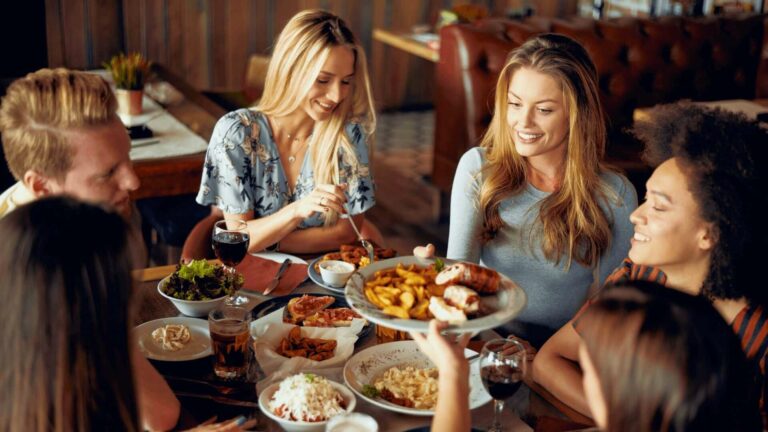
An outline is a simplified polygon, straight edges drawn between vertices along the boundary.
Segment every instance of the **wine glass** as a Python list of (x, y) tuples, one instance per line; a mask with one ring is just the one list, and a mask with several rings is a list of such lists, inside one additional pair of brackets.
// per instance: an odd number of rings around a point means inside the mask
[[(225, 270), (233, 275), (237, 272), (234, 267), (242, 261), (247, 253), (249, 244), (249, 234), (247, 229), (247, 225), (244, 221), (235, 219), (225, 219), (216, 221), (212, 235), (212, 247), (217, 258), (223, 263)], [(224, 302), (230, 305), (242, 305), (248, 303), (248, 298), (242, 295), (235, 293)]]
[(480, 357), (480, 370), (481, 378), (485, 388), (494, 400), (494, 421), (488, 432), (499, 432), (503, 430), (500, 419), (506, 399), (514, 395), (521, 385), (526, 366), (526, 352), (522, 343), (513, 339), (495, 339), (486, 343), (482, 349)]

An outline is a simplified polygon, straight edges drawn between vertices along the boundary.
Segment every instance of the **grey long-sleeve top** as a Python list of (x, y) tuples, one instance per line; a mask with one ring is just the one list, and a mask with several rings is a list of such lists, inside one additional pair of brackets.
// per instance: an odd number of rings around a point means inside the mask
[(563, 256), (558, 265), (543, 256), (541, 245), (535, 238), (530, 238), (531, 224), (538, 221), (538, 205), (549, 193), (541, 191), (529, 184), (521, 192), (502, 201), (499, 208), (500, 215), (505, 224), (494, 239), (485, 244), (480, 241), (483, 217), (478, 205), (479, 189), (483, 179), (479, 173), (485, 162), (485, 150), (474, 147), (464, 154), (457, 168), (454, 180), (451, 201), (450, 229), (447, 258), (474, 262), (496, 270), (514, 280), (527, 294), (528, 304), (516, 319), (504, 326), (508, 330), (538, 346), (569, 320), (584, 302), (595, 275), (599, 277), (598, 286), (602, 286), (605, 279), (627, 256), (633, 231), (628, 215), (637, 207), (636, 191), (626, 178), (615, 173), (607, 172), (601, 175), (609, 200), (601, 204), (611, 223), (612, 235), (611, 246), (602, 256), (596, 269), (573, 262), (567, 270), (567, 256)]

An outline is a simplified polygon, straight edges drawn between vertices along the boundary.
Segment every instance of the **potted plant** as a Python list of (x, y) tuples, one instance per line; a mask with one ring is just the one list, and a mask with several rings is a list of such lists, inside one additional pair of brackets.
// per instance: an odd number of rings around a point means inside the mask
[(107, 62), (102, 65), (109, 71), (113, 79), (116, 88), (115, 92), (118, 104), (118, 112), (122, 114), (133, 115), (141, 114), (142, 110), (142, 105), (143, 91), (145, 83), (150, 74), (151, 62), (146, 59), (139, 53), (131, 53), (126, 55), (122, 53), (114, 56)]

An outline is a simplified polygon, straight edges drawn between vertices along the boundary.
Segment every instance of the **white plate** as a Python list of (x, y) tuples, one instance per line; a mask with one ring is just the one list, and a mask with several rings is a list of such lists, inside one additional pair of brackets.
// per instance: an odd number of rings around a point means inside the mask
[(308, 265), (308, 274), (310, 279), (316, 284), (321, 287), (333, 292), (338, 293), (343, 295), (345, 292), (345, 287), (335, 287), (325, 284), (321, 276), (315, 268), (315, 265), (324, 257), (322, 256), (311, 261)]
[[(411, 256), (403, 256), (375, 262), (355, 272), (349, 279), (345, 288), (345, 296), (349, 305), (363, 317), (377, 324), (394, 329), (404, 331), (414, 331), (424, 333), (428, 332), (428, 321), (396, 318), (385, 314), (365, 297), (363, 290), (365, 282), (372, 277), (376, 271), (394, 267), (398, 264), (402, 264), (406, 266), (413, 264), (424, 266), (434, 263), (434, 259), (428, 259)], [(525, 292), (509, 278), (500, 274), (501, 279), (499, 291), (493, 295), (480, 295), (481, 308), (486, 308), (493, 311), (492, 313), (465, 321), (457, 324), (452, 324), (447, 328), (455, 333), (465, 333), (478, 332), (497, 327), (506, 323), (519, 314), (526, 305), (527, 299)], [(458, 261), (441, 258), (447, 266)]]
[[(207, 320), (187, 317), (168, 317), (146, 322), (134, 328), (133, 333), (142, 352), (150, 359), (166, 361), (184, 361), (198, 359), (212, 354), (212, 350), (208, 324)], [(156, 343), (152, 337), (152, 333), (155, 329), (163, 327), (169, 324), (181, 324), (185, 325), (189, 328), (191, 336), (191, 340), (181, 349), (177, 351), (170, 351), (164, 350), (160, 345)]]
[[(432, 363), (418, 348), (414, 341), (399, 341), (372, 346), (353, 355), (347, 362), (343, 371), (343, 376), (346, 384), (360, 397), (373, 404), (388, 410), (411, 415), (426, 416), (434, 415), (434, 410), (427, 410), (403, 407), (389, 402), (381, 398), (371, 398), (363, 394), (363, 386), (372, 384), (387, 370), (392, 367), (398, 366), (402, 367), (411, 366), (422, 368), (435, 367)], [(491, 396), (484, 389), (480, 375), (479, 366), (479, 361), (475, 361), (470, 364), (470, 373), (469, 382), (470, 386), (469, 401), (470, 409), (478, 408), (492, 400)], [(465, 356), (468, 357), (477, 353), (465, 348)]]

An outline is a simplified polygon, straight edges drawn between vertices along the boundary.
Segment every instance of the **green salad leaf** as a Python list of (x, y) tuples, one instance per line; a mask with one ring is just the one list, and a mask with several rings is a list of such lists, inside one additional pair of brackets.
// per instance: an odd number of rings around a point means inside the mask
[(161, 287), (161, 291), (167, 295), (178, 299), (192, 301), (209, 300), (232, 294), (242, 286), (244, 281), (243, 275), (239, 273), (231, 273), (222, 266), (209, 263), (205, 260), (196, 260), (188, 264), (181, 263), (177, 266), (176, 270)]
[(379, 397), (380, 396), (380, 392), (375, 386), (367, 384), (363, 386), (363, 391), (362, 391), (365, 396), (371, 398)]
[(180, 278), (194, 283), (196, 279), (200, 278), (200, 279), (214, 276), (215, 266), (204, 259), (194, 260), (188, 264), (181, 266), (178, 270), (178, 275)]
[(445, 265), (442, 259), (438, 258), (435, 258), (435, 271), (439, 273), (441, 271), (442, 271), (445, 266)]

